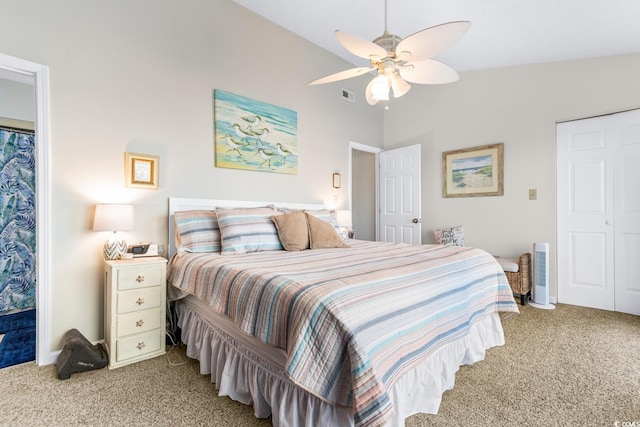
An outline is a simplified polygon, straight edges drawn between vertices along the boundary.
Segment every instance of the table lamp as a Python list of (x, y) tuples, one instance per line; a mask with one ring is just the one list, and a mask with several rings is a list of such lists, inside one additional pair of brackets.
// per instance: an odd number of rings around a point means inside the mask
[(103, 249), (105, 259), (110, 260), (119, 259), (121, 254), (127, 253), (127, 243), (117, 235), (117, 231), (129, 231), (133, 229), (134, 216), (133, 211), (133, 205), (121, 204), (96, 204), (93, 228), (94, 231), (113, 231), (113, 234), (110, 239), (105, 242)]
[(354, 237), (354, 232), (352, 228), (352, 212), (349, 210), (336, 210), (336, 221), (340, 227), (342, 231), (342, 239), (346, 238), (353, 239)]

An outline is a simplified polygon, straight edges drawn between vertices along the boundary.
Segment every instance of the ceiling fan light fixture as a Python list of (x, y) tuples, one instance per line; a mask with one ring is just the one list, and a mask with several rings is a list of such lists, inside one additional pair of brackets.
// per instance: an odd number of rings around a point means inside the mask
[(390, 82), (385, 74), (380, 74), (374, 78), (369, 86), (373, 100), (380, 101), (382, 100), (387, 101), (389, 100), (389, 94)]
[(385, 0), (385, 20), (384, 33), (372, 42), (338, 30), (334, 33), (338, 41), (344, 48), (356, 56), (369, 60), (371, 67), (358, 67), (333, 74), (313, 81), (309, 85), (324, 84), (358, 76), (377, 69), (379, 75), (370, 81), (365, 90), (365, 99), (372, 106), (382, 100), (389, 101), (389, 91), (393, 90), (394, 99), (407, 94), (411, 87), (410, 83), (421, 84), (444, 84), (453, 82), (459, 79), (457, 72), (452, 68), (438, 61), (431, 59), (453, 45), (468, 31), (471, 25), (469, 21), (457, 21), (445, 23), (416, 32), (403, 39), (387, 31), (387, 0)]
[(395, 71), (391, 76), (391, 85), (393, 92), (394, 98), (399, 98), (405, 94), (411, 89), (411, 85), (407, 82)]

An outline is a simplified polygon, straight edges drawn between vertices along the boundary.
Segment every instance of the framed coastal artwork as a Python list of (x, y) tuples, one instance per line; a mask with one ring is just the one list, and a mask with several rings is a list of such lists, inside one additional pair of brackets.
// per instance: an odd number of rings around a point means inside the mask
[(503, 157), (504, 143), (492, 144), (445, 152), (442, 153), (442, 189), (444, 198), (459, 197), (488, 196), (503, 196)]
[(295, 111), (217, 89), (214, 92), (214, 117), (215, 163), (216, 167), (288, 174), (297, 174), (298, 168), (297, 115)]

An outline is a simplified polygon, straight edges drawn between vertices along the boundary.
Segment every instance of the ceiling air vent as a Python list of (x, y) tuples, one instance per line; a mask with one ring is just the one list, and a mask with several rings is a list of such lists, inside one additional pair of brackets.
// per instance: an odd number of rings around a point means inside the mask
[(355, 103), (355, 96), (354, 92), (349, 91), (345, 89), (341, 89), (341, 94), (342, 98), (350, 102)]

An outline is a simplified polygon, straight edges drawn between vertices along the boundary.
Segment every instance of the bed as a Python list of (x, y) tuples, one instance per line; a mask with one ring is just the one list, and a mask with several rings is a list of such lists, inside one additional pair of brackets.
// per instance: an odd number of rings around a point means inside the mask
[[(405, 417), (420, 412), (436, 414), (444, 392), (453, 387), (458, 366), (482, 361), (488, 348), (505, 344), (501, 319), (519, 313), (503, 270), (491, 255), (477, 248), (433, 245), (412, 245), (340, 239), (330, 215), (324, 206), (173, 198), (169, 202), (170, 261), (167, 274), (169, 299), (175, 301), (175, 311), (188, 356), (199, 360), (201, 373), (210, 375), (220, 394), (253, 406), (257, 418), (271, 417), (274, 426), (403, 426)], [(301, 223), (308, 231), (308, 249), (297, 248)]]

